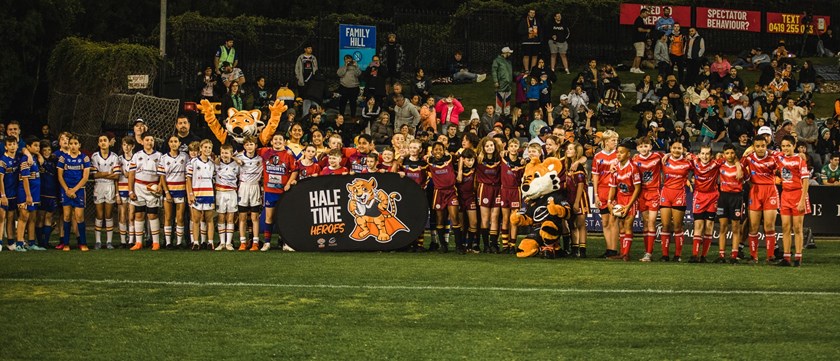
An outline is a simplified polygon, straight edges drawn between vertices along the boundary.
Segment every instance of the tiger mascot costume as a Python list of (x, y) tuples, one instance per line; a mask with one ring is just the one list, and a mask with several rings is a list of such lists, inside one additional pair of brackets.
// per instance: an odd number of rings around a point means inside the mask
[(217, 119), (215, 113), (215, 108), (207, 99), (202, 99), (197, 108), (203, 113), (205, 121), (208, 125), (209, 129), (221, 144), (228, 144), (228, 140), (236, 148), (240, 149), (243, 142), (246, 137), (254, 136), (258, 138), (259, 142), (258, 146), (268, 146), (280, 122), (282, 114), (288, 109), (283, 100), (277, 100), (272, 104), (269, 105), (270, 117), (266, 123), (261, 120), (262, 114), (260, 110), (243, 110), (239, 111), (234, 108), (227, 109), (227, 117), (222, 124)]
[(570, 218), (571, 212), (570, 206), (562, 189), (564, 169), (563, 164), (559, 158), (549, 157), (542, 161), (533, 158), (525, 168), (521, 188), (524, 200), (522, 209), (518, 212), (511, 214), (510, 221), (513, 226), (530, 226), (531, 231), (520, 243), (516, 257), (525, 258), (541, 253), (543, 257), (554, 258), (560, 247), (559, 241), (562, 228), (562, 222)]

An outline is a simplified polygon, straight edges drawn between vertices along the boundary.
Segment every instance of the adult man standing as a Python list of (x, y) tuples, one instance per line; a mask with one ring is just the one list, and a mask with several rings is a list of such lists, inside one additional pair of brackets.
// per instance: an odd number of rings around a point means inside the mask
[(509, 58), (513, 51), (508, 47), (504, 47), (500, 55), (495, 58), (492, 64), (491, 74), (494, 82), (496, 99), (495, 112), (499, 114), (510, 115), (510, 101), (512, 92), (513, 76), (512, 65)]
[(233, 68), (236, 68), (238, 64), (238, 57), (235, 50), (234, 46), (234, 41), (232, 36), (228, 35), (224, 44), (219, 46), (215, 54), (214, 61), (215, 71), (217, 75), (221, 75), (222, 71), (220, 67), (224, 62), (230, 63)]
[(570, 35), (570, 30), (562, 21), (562, 14), (558, 12), (554, 14), (549, 31), (550, 33), (548, 43), (551, 56), (551, 70), (555, 72), (558, 53), (559, 55), (566, 74), (570, 74), (567, 57), (568, 44), (567, 42)]
[(649, 26), (645, 24), (644, 20), (649, 14), (649, 10), (646, 8), (641, 8), (640, 14), (634, 22), (633, 29), (634, 27), (633, 44), (635, 52), (635, 56), (631, 67), (630, 72), (640, 74), (644, 73), (639, 67), (642, 58), (645, 52), (645, 43), (648, 34), (651, 30)]
[(542, 30), (540, 22), (536, 16), (536, 11), (533, 9), (529, 9), (527, 14), (519, 24), (518, 31), (521, 41), (521, 50), (523, 53), (523, 69), (527, 71), (536, 65), (542, 42)]
[(399, 130), (403, 124), (407, 124), (409, 127), (409, 132), (413, 135), (420, 121), (420, 116), (417, 107), (406, 101), (404, 96), (398, 95), (393, 98), (395, 103), (394, 110), (394, 126), (395, 130)]
[(695, 27), (689, 29), (688, 35), (689, 35), (686, 48), (686, 53), (688, 66), (687, 67), (686, 84), (694, 84), (699, 72), (700, 68), (705, 52), (705, 44), (704, 40), (697, 31)]
[(673, 65), (677, 65), (677, 78), (680, 83), (684, 83), (685, 63), (685, 58), (686, 36), (680, 32), (681, 28), (680, 24), (673, 24), (671, 35), (669, 37), (669, 57)]
[[(186, 115), (178, 115), (175, 126), (175, 131), (174, 135), (178, 137), (181, 144), (179, 148), (179, 152), (188, 152), (188, 145), (195, 141), (200, 142), (202, 138), (191, 132), (191, 124)], [(171, 151), (167, 142), (162, 142), (163, 153), (168, 153)]]
[(379, 53), (381, 57), (381, 66), (385, 68), (385, 74), (387, 85), (390, 86), (395, 82), (399, 80), (401, 72), (405, 62), (405, 53), (401, 44), (397, 43), (395, 33), (389, 33), (387, 37), (387, 43), (380, 48)]
[(359, 78), (361, 75), (361, 71), (351, 55), (348, 54), (344, 56), (344, 66), (338, 68), (336, 73), (339, 78), (339, 86), (338, 91), (341, 96), (339, 100), (339, 114), (345, 114), (347, 103), (349, 103), (352, 118), (356, 116), (357, 107), (360, 90), (360, 85)]
[(667, 6), (663, 8), (663, 14), (655, 23), (655, 27), (658, 32), (665, 35), (670, 37), (672, 33), (673, 28), (675, 24), (675, 20), (671, 16), (671, 8)]
[[(295, 75), (297, 80), (297, 84), (300, 88), (297, 94), (307, 94), (306, 88), (313, 79), (314, 75), (318, 70), (318, 64), (317, 59), (313, 54), (313, 49), (312, 45), (305, 45), (304, 52), (297, 58), (295, 66)], [(303, 109), (308, 109), (311, 101), (305, 98), (303, 105)]]

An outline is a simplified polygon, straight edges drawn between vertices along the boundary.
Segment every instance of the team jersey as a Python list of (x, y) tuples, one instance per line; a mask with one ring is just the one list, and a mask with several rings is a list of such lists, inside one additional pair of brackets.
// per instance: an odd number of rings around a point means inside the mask
[[(326, 152), (321, 155), (319, 160), (318, 163), (321, 169), (325, 169), (325, 168), (329, 167), (329, 165), (328, 156)], [(340, 162), (340, 166), (343, 167), (347, 168), (348, 166), (348, 158), (343, 155), (342, 156), (342, 158)], [(343, 150), (346, 148), (341, 148), (342, 150), (342, 155), (343, 153), (344, 154)]]
[(16, 158), (7, 156), (5, 153), (0, 156), (0, 171), (4, 176), (3, 187), (8, 198), (13, 198), (16, 196), (19, 179), (19, 165)]
[(665, 162), (664, 160), (662, 167), (664, 179), (664, 187), (667, 188), (677, 190), (683, 190), (686, 184), (689, 172), (691, 169), (691, 162), (685, 155), (680, 158), (669, 157)]
[(420, 186), (424, 188), (428, 184), (427, 171), (428, 165), (426, 161), (422, 159), (413, 160), (409, 157), (402, 162), (402, 170), (405, 174), (405, 177), (410, 179)]
[(610, 177), (610, 170), (613, 165), (617, 163), (617, 154), (615, 150), (609, 153), (603, 150), (593, 157), (591, 174), (599, 176), (598, 182), (595, 186), (598, 188), (604, 188), (609, 187)]
[(144, 185), (158, 183), (162, 174), (158, 169), (162, 155), (160, 152), (154, 151), (151, 153), (147, 153), (143, 150), (133, 154), (129, 167), (129, 171), (135, 173), (135, 182)]
[(518, 158), (514, 161), (508, 157), (504, 157), (501, 163), (501, 172), (500, 183), (503, 188), (514, 188), (518, 189), (520, 187), (524, 173), (524, 166), (522, 158)]
[(342, 148), (342, 152), (343, 156), (346, 160), (346, 164), (341, 165), (347, 167), (350, 171), (358, 173), (362, 173), (366, 168), (366, 161), (367, 153), (363, 153), (359, 151), (355, 148)]
[(720, 176), (720, 191), (730, 193), (739, 193), (743, 191), (743, 184), (742, 180), (737, 179), (737, 164), (730, 165), (724, 161), (719, 168)]
[(317, 162), (313, 162), (308, 166), (304, 165), (301, 160), (298, 160), (296, 166), (299, 172), (298, 179), (303, 179), (313, 177), (318, 175), (321, 171), (321, 167)]
[(720, 159), (711, 160), (709, 163), (703, 164), (698, 158), (694, 157), (691, 162), (693, 174), (694, 174), (694, 191), (706, 193), (717, 192), (717, 186), (720, 173), (720, 167), (724, 160)]
[(482, 184), (497, 186), (501, 185), (501, 161), (494, 161), (485, 160), (482, 162), (476, 162), (476, 182)]
[(243, 184), (258, 184), (263, 174), (264, 170), (263, 159), (255, 152), (254, 156), (252, 157), (247, 156), (247, 154), (243, 152), (236, 156), (242, 163), (239, 170), (239, 181)]
[(758, 157), (756, 153), (752, 153), (742, 159), (742, 165), (745, 169), (749, 169), (749, 179), (751, 184), (762, 185), (774, 185), (775, 183), (774, 174), (777, 168), (775, 157), (780, 153), (768, 149), (764, 157)]
[(59, 194), (60, 186), (58, 182), (57, 169), (57, 157), (53, 156), (44, 159), (44, 162), (41, 166), (40, 178), (41, 180), (41, 197), (57, 198)]
[(617, 188), (617, 195), (632, 196), (636, 184), (641, 184), (641, 176), (639, 170), (633, 162), (627, 162), (624, 166), (618, 164), (616, 170), (612, 174), (609, 181), (609, 186), (612, 188)]
[(57, 168), (60, 169), (64, 169), (63, 176), (65, 183), (68, 188), (72, 188), (80, 183), (84, 175), (84, 170), (90, 168), (91, 166), (90, 158), (81, 152), (75, 157), (67, 153), (66, 153), (59, 157)]
[(377, 163), (377, 172), (390, 172), (393, 164), (390, 165), (386, 164), (385, 164), (380, 161), (381, 162)]
[(188, 153), (180, 152), (174, 157), (168, 153), (162, 154), (158, 169), (159, 173), (163, 175), (168, 189), (170, 193), (173, 197), (184, 197), (186, 193), (186, 169), (188, 161)]
[(215, 203), (213, 184), (215, 169), (215, 165), (212, 160), (202, 161), (200, 157), (196, 157), (189, 162), (186, 168), (186, 177), (190, 178), (191, 185), (196, 203), (205, 204), (211, 204)]
[(428, 166), (428, 172), (435, 189), (454, 189), (456, 181), (457, 173), (452, 165), (453, 159), (451, 156), (446, 155), (440, 159), (430, 162)]
[[(18, 198), (21, 203), (25, 201), (26, 195), (23, 180), (28, 179), (30, 194), (34, 203), (40, 202), (41, 186), (39, 165), (37, 159), (33, 159), (33, 163), (28, 167), (22, 167), (19, 172), (19, 178), (20, 180), (18, 188)], [(22, 154), (18, 159), (20, 164), (28, 161), (28, 157)]]
[(793, 191), (802, 189), (802, 179), (806, 179), (810, 178), (810, 173), (807, 167), (806, 159), (801, 158), (799, 154), (793, 154), (789, 156), (779, 154), (775, 157), (780, 175), (782, 187), (782, 191)]
[(232, 160), (227, 163), (221, 161), (216, 165), (215, 178), (215, 189), (218, 191), (236, 191), (240, 169), (239, 164)]
[(275, 150), (271, 148), (262, 148), (257, 151), (265, 163), (263, 176), (264, 190), (267, 193), (282, 193), (292, 174), (297, 171), (296, 166), (296, 160), (292, 154), (286, 150)]
[(586, 193), (586, 172), (581, 168), (579, 168), (575, 171), (569, 171), (565, 172), (565, 179), (563, 182), (567, 197), (568, 202), (571, 203), (575, 202), (577, 195), (577, 189), (579, 184), (584, 184), (583, 192)]
[(336, 169), (332, 169), (329, 167), (323, 168), (319, 174), (319, 175), (323, 176), (334, 175), (344, 175), (348, 173), (348, 169), (342, 166)]
[(131, 157), (127, 158), (123, 155), (118, 157), (118, 165), (120, 168), (120, 174), (118, 182), (118, 192), (121, 197), (128, 197), (129, 189), (129, 185), (127, 176), (131, 168)]
[[(117, 174), (121, 172), (119, 165), (119, 158), (114, 152), (109, 152), (107, 157), (103, 156), (99, 151), (92, 154), (90, 158), (91, 166), (91, 171), (94, 172), (108, 173)], [(94, 181), (96, 185), (113, 184), (113, 180), (105, 178), (96, 178)]]
[(457, 183), (457, 187), (459, 194), (465, 196), (470, 196), (475, 199), (475, 168), (467, 168), (465, 167), (462, 172), (462, 178), (461, 182)]
[(663, 157), (661, 153), (652, 152), (645, 156), (638, 154), (634, 155), (631, 162), (636, 165), (641, 175), (642, 187), (643, 190), (658, 190), (661, 185), (662, 156)]

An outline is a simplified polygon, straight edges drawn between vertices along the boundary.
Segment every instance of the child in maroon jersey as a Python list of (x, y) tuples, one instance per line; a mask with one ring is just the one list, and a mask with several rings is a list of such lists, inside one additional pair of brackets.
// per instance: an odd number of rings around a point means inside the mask
[(346, 167), (341, 166), (342, 155), (341, 150), (333, 149), (328, 152), (328, 166), (322, 170), (319, 174), (320, 176), (335, 175), (344, 175), (349, 173)]
[(518, 139), (514, 138), (508, 141), (507, 148), (502, 157), (500, 182), (501, 186), (500, 198), (501, 202), (501, 227), (502, 253), (516, 254), (517, 248), (517, 227), (510, 227), (510, 214), (519, 210), (522, 197), (520, 188), (524, 171), (524, 160), (519, 157), (519, 153), (520, 143)]
[(562, 159), (565, 171), (565, 179), (564, 183), (567, 191), (567, 198), (571, 203), (572, 218), (569, 222), (572, 230), (572, 239), (571, 256), (579, 258), (586, 258), (586, 240), (587, 234), (585, 221), (586, 217), (589, 212), (589, 202), (587, 190), (586, 170), (581, 166), (573, 167), (575, 162), (583, 157), (583, 148), (579, 143), (574, 142), (566, 143), (563, 147), (564, 156)]
[[(415, 139), (409, 143), (408, 150), (408, 157), (402, 158), (397, 168), (400, 176), (408, 178), (415, 182), (421, 189), (425, 189), (428, 182), (427, 173), (428, 164), (424, 159), (424, 155), (422, 147), (422, 141)], [(422, 233), (415, 243), (409, 246), (409, 250), (413, 252), (422, 252), (426, 250), (424, 247), (424, 236)]]
[(461, 254), (478, 250), (478, 229), (477, 208), (475, 186), (475, 165), (476, 155), (473, 149), (468, 148), (461, 151), (459, 160), (458, 175), (456, 179), (456, 184), (458, 192), (460, 206), (459, 219), (459, 224), (468, 224), (468, 229), (462, 241), (465, 249), (458, 249), (458, 253)]
[(365, 166), (360, 173), (364, 174), (371, 173), (377, 173), (378, 169), (379, 154), (373, 152), (368, 154), (367, 153)]
[(394, 172), (397, 164), (394, 160), (395, 158), (395, 153), (392, 147), (388, 146), (383, 149), (380, 156), (380, 160), (377, 164), (377, 172), (382, 173), (390, 172)]
[(301, 180), (306, 178), (315, 177), (319, 175), (321, 168), (316, 159), (317, 150), (314, 145), (308, 145), (304, 148), (302, 157), (297, 163), (297, 169), (299, 170), (299, 174), (298, 179)]
[(432, 146), (432, 153), (429, 159), (428, 172), (434, 186), (434, 190), (432, 206), (436, 214), (436, 224), (438, 240), (440, 246), (439, 250), (444, 253), (448, 252), (448, 245), (445, 239), (444, 232), (445, 225), (444, 218), (447, 212), (449, 217), (450, 224), (456, 239), (456, 249), (460, 251), (466, 247), (462, 242), (461, 233), (461, 228), (458, 218), (459, 201), (456, 186), (457, 174), (453, 165), (453, 159), (450, 155), (446, 154), (446, 147), (443, 143), (435, 142)]
[(637, 210), (636, 202), (641, 194), (641, 176), (638, 169), (630, 160), (631, 149), (635, 147), (635, 143), (631, 142), (620, 143), (617, 149), (617, 163), (615, 171), (612, 174), (610, 182), (610, 189), (608, 197), (608, 204), (610, 208), (610, 213), (614, 215), (618, 220), (618, 225), (621, 236), (621, 254), (609, 258), (613, 259), (620, 259), (625, 261), (629, 261), (629, 254), (633, 236), (632, 229), (633, 223)]
[(780, 212), (781, 216), (783, 233), (783, 258), (777, 265), (782, 266), (791, 266), (791, 227), (795, 233), (796, 251), (793, 266), (800, 267), (803, 248), (803, 222), (805, 213), (811, 210), (808, 197), (809, 181), (810, 175), (807, 166), (806, 160), (802, 158), (800, 154), (794, 154), (794, 150), (796, 139), (790, 135), (782, 137), (781, 148), (783, 154), (776, 157), (782, 183), (781, 206)]
[(495, 140), (489, 137), (485, 137), (479, 142), (476, 166), (476, 181), (478, 189), (478, 199), (480, 210), (481, 228), (480, 232), (485, 253), (499, 253), (498, 241), (499, 217), (501, 201), (500, 196), (501, 170), (501, 158), (498, 144)]

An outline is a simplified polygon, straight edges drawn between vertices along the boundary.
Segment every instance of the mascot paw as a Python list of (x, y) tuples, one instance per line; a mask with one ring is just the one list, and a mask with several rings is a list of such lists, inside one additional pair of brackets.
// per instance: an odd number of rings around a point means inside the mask
[(196, 108), (204, 114), (215, 114), (215, 108), (211, 103), (210, 101), (206, 99), (202, 99), (199, 104), (197, 104)]
[(517, 212), (513, 212), (510, 216), (510, 223), (514, 226), (519, 226), (522, 220), (523, 216)]
[(277, 100), (271, 105), (269, 105), (269, 109), (272, 115), (279, 115), (287, 111), (288, 107), (283, 100)]
[(516, 254), (517, 258), (525, 258), (530, 257), (534, 255), (539, 251), (540, 247), (537, 241), (531, 238), (524, 238), (520, 243)]

